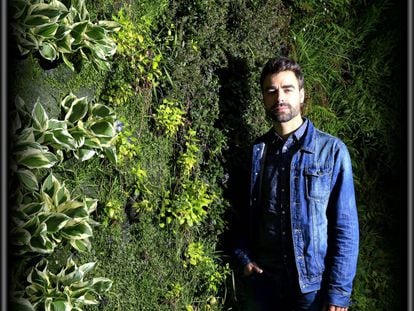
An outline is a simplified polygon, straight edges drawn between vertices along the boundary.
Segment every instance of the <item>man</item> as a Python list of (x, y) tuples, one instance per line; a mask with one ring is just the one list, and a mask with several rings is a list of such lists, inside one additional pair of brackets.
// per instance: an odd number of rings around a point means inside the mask
[(250, 286), (249, 299), (246, 310), (312, 310), (347, 311), (350, 303), (350, 297), (357, 264), (359, 237), (358, 222), (350, 156), (344, 143), (339, 139), (316, 129), (310, 120), (302, 117), (301, 112), (305, 97), (303, 76), (300, 66), (288, 58), (270, 59), (263, 68), (260, 81), (265, 109), (273, 124), (273, 128), (267, 133), (256, 141), (253, 147), (250, 180), (250, 199), (249, 212), (245, 215), (247, 226), (243, 228), (245, 234), (241, 233), (235, 251), (235, 255), (242, 265), (246, 279)]

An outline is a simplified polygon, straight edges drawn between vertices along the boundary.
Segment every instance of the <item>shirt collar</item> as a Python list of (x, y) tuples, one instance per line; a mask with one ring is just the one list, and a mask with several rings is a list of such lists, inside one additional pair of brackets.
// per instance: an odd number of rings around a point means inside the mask
[[(287, 139), (285, 140), (293, 139), (294, 139), (295, 142), (299, 141), (303, 136), (304, 135), (308, 125), (308, 120), (307, 118), (303, 118), (303, 122), (304, 121), (301, 125), (296, 131), (289, 135)], [(279, 142), (284, 141), (284, 139), (280, 136), (279, 136), (275, 130), (272, 130), (273, 134), (274, 142)]]

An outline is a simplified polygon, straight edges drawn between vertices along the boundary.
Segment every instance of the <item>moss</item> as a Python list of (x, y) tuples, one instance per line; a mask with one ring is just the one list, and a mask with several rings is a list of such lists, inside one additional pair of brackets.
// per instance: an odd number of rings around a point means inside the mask
[(79, 72), (73, 72), (63, 63), (58, 62), (54, 64), (54, 67), (46, 69), (42, 68), (38, 58), (31, 54), (27, 57), (22, 59), (14, 59), (12, 66), (13, 69), (10, 74), (11, 83), (10, 92), (12, 99), (17, 95), (23, 99), (30, 109), (32, 108), (37, 99), (43, 104), (48, 114), (52, 117), (57, 117), (59, 113), (59, 101), (70, 92), (73, 92), (77, 97), (86, 96), (90, 99), (95, 99), (100, 92), (104, 85), (105, 78), (107, 73), (98, 72), (93, 68), (91, 64), (85, 63)]

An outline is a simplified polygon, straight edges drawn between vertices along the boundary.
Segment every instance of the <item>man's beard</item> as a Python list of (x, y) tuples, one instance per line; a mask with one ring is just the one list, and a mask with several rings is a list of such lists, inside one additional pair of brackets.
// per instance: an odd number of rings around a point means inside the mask
[[(290, 121), (291, 120), (298, 115), (299, 115), (300, 110), (293, 108), (290, 104), (284, 103), (286, 104), (281, 104), (275, 103), (271, 108), (266, 111), (266, 115), (273, 121), (281, 123)], [(276, 108), (279, 106), (284, 106), (288, 108), (288, 110), (280, 112), (277, 112)]]

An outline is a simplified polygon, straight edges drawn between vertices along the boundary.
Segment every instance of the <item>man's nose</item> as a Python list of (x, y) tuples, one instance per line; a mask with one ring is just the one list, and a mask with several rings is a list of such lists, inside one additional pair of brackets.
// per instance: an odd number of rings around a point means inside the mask
[(277, 91), (276, 94), (276, 99), (279, 104), (285, 103), (285, 98), (282, 93), (283, 92)]

